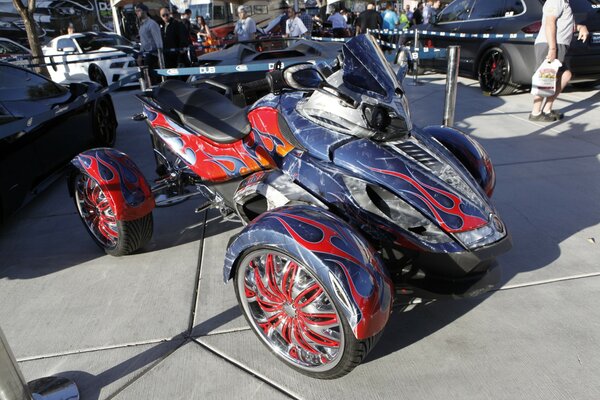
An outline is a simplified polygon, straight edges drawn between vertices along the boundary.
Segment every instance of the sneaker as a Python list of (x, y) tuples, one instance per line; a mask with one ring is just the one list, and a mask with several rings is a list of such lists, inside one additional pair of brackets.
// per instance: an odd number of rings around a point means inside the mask
[(556, 120), (560, 120), (564, 118), (564, 114), (554, 110), (549, 111), (551, 112), (547, 112), (549, 113), (544, 112), (545, 115), (549, 115), (553, 117)]
[(529, 118), (527, 118), (531, 121), (540, 122), (554, 122), (558, 120), (554, 116), (550, 114), (541, 113), (538, 115), (529, 114)]

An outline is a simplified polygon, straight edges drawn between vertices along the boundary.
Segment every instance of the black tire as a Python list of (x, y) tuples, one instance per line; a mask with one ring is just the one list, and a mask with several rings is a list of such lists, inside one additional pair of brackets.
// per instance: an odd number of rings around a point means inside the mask
[[(382, 332), (364, 340), (356, 339), (337, 302), (320, 280), (314, 273), (295, 257), (283, 250), (263, 245), (257, 245), (244, 252), (238, 259), (235, 266), (235, 292), (241, 310), (253, 331), (264, 345), (288, 366), (305, 375), (320, 379), (334, 379), (346, 375), (361, 363), (378, 341)], [(288, 299), (277, 302), (273, 300), (282, 296)], [(256, 283), (257, 276), (263, 282), (262, 286)], [(320, 330), (319, 326), (327, 326), (327, 332)], [(304, 349), (315, 350), (314, 355)], [(273, 287), (267, 282), (275, 282)], [(320, 312), (310, 312), (311, 308)], [(272, 267), (268, 267), (270, 258)]]
[(107, 79), (104, 73), (98, 66), (94, 65), (92, 65), (89, 69), (88, 73), (90, 80), (91, 80), (99, 84), (103, 87), (107, 87), (108, 85)]
[(96, 244), (108, 254), (114, 256), (121, 256), (131, 254), (145, 245), (151, 238), (153, 231), (153, 222), (152, 213), (138, 219), (130, 221), (121, 221), (114, 218), (114, 213), (101, 188), (94, 178), (76, 169), (70, 176), (69, 183), (77, 211), (86, 229)]
[(96, 100), (93, 107), (93, 136), (95, 145), (102, 147), (111, 147), (115, 144), (116, 138), (116, 131), (118, 123), (116, 117), (113, 104), (109, 96), (105, 95)]
[(511, 76), (512, 72), (509, 58), (501, 48), (495, 47), (487, 50), (480, 59), (478, 66), (478, 78), (480, 87), (484, 94), (495, 96), (499, 96), (511, 94), (520, 86), (512, 81)]

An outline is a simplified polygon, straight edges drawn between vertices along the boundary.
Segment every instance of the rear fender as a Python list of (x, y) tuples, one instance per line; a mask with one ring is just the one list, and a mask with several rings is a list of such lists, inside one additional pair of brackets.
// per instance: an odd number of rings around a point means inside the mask
[(226, 282), (234, 276), (237, 263), (246, 251), (259, 245), (274, 247), (284, 250), (301, 261), (317, 275), (337, 304), (351, 327), (356, 338), (360, 340), (372, 337), (383, 329), (391, 313), (393, 285), (379, 257), (367, 241), (350, 226), (329, 212), (317, 207), (298, 205), (279, 208), (266, 212), (253, 221), (238, 235), (232, 241), (228, 247), (224, 267), (224, 278)]
[(477, 141), (458, 130), (453, 128), (441, 126), (429, 126), (422, 129), (425, 133), (432, 136), (445, 147), (458, 159), (489, 197), (491, 197), (495, 187), (496, 179), (494, 167), (488, 154), (483, 147)]
[(136, 220), (150, 213), (155, 206), (154, 198), (150, 187), (139, 168), (127, 155), (112, 148), (98, 148), (79, 153), (70, 163), (82, 172), (90, 176), (97, 181), (107, 198), (117, 220), (126, 221)]

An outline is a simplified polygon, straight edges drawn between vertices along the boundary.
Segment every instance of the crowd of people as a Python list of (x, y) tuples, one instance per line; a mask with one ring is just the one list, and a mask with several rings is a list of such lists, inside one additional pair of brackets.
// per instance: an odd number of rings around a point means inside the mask
[(420, 1), (414, 8), (407, 4), (403, 7), (394, 7), (397, 3), (389, 2), (384, 6), (377, 6), (375, 2), (368, 3), (366, 9), (359, 13), (353, 12), (344, 8), (338, 8), (333, 6), (328, 10), (326, 6), (321, 7), (318, 14), (313, 18), (317, 23), (324, 25), (331, 24), (334, 36), (342, 36), (357, 35), (365, 32), (369, 29), (385, 29), (392, 30), (396, 29), (401, 30), (432, 21), (435, 15), (441, 11), (442, 7), (440, 0), (429, 0), (425, 2)]

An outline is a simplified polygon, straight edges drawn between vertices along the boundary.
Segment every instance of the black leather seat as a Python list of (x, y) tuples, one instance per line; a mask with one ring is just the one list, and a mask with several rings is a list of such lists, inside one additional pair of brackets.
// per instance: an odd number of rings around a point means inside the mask
[(185, 125), (199, 134), (213, 141), (220, 143), (232, 143), (243, 138), (250, 133), (251, 128), (247, 118), (246, 108), (240, 108), (235, 105), (225, 96), (213, 90), (197, 88), (178, 80), (169, 80), (154, 89), (153, 98), (166, 109), (174, 110)]

